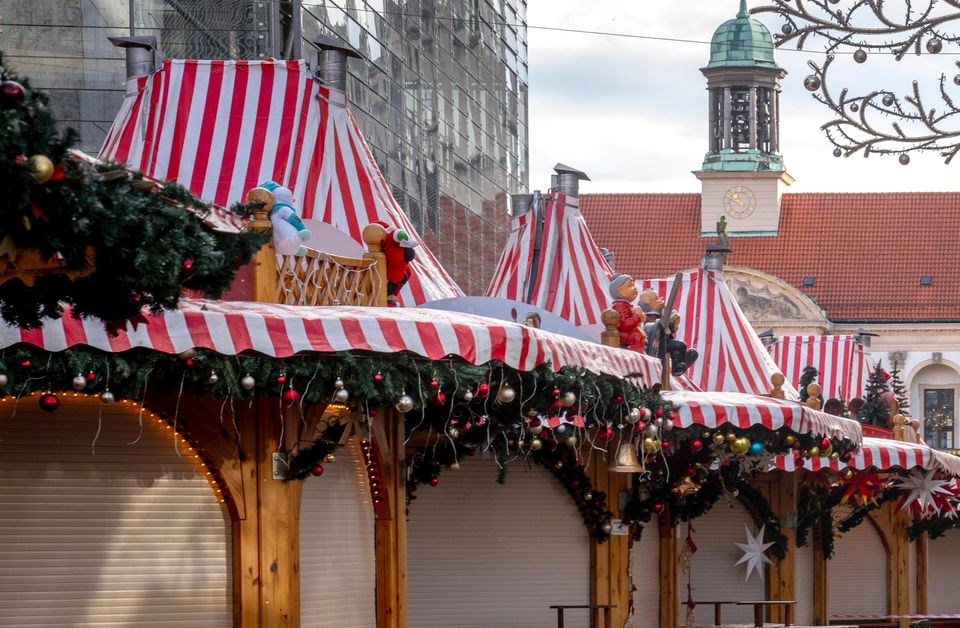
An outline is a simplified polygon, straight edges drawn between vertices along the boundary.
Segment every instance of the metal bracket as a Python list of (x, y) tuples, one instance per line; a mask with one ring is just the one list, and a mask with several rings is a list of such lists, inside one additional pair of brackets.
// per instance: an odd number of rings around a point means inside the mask
[(289, 467), (289, 455), (285, 452), (272, 452), (272, 478), (276, 480), (283, 480), (287, 479), (287, 471)]

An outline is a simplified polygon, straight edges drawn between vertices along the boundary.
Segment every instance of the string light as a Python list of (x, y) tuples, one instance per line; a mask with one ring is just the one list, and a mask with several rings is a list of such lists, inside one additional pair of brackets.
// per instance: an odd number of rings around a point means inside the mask
[(375, 506), (382, 503), (381, 471), (379, 463), (374, 453), (370, 441), (363, 439), (360, 444), (363, 455), (365, 467), (367, 471), (372, 500)]

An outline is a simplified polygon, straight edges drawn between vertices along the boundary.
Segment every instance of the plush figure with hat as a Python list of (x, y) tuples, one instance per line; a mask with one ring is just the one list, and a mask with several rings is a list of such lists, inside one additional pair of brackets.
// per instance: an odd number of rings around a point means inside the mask
[(420, 244), (412, 239), (407, 232), (390, 225), (382, 221), (376, 221), (375, 223), (385, 228), (386, 238), (383, 244), (383, 250), (386, 260), (387, 290), (387, 301), (389, 307), (395, 307), (397, 303), (397, 295), (402, 286), (406, 284), (409, 279), (409, 265), (416, 257), (414, 249)]
[(671, 372), (675, 375), (682, 375), (698, 360), (698, 352), (694, 349), (689, 349), (685, 343), (675, 338), (681, 317), (677, 311), (671, 312), (668, 327), (670, 332), (663, 347), (655, 343), (657, 324), (665, 307), (665, 302), (656, 291), (648, 289), (639, 294), (639, 306), (646, 313), (647, 322), (644, 328), (650, 339), (646, 352), (661, 358), (666, 354), (670, 354), (671, 362)]
[(641, 352), (645, 351), (647, 342), (641, 326), (646, 320), (646, 315), (640, 307), (633, 305), (633, 301), (637, 298), (638, 292), (633, 278), (627, 275), (618, 275), (609, 283), (609, 293), (613, 300), (612, 307), (620, 316), (618, 326), (621, 347)]
[(293, 205), (295, 201), (292, 191), (273, 181), (264, 182), (260, 187), (269, 191), (273, 196), (273, 204), (269, 211), (269, 216), (273, 229), (273, 239), (277, 252), (283, 255), (304, 255), (307, 249), (302, 244), (311, 237), (311, 233), (305, 226)]

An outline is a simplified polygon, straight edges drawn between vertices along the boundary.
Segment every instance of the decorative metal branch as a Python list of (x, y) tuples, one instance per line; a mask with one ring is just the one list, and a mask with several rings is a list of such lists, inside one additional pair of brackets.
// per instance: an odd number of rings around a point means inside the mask
[(919, 81), (914, 81), (912, 93), (901, 96), (886, 90), (877, 90), (862, 96), (850, 96), (847, 87), (841, 90), (838, 98), (831, 94), (828, 84), (828, 72), (838, 55), (852, 51), (853, 61), (863, 64), (872, 52), (891, 52), (898, 62), (910, 52), (940, 54), (946, 45), (960, 46), (960, 36), (944, 30), (950, 25), (960, 24), (960, 0), (924, 0), (925, 8), (917, 9), (912, 0), (847, 0), (845, 8), (836, 7), (842, 0), (772, 0), (772, 4), (754, 8), (751, 13), (778, 13), (784, 21), (780, 34), (775, 35), (776, 47), (794, 45), (801, 51), (811, 38), (826, 40), (826, 59), (822, 66), (809, 61), (813, 73), (804, 80), (805, 87), (814, 94), (814, 98), (831, 109), (838, 116), (821, 127), (835, 147), (834, 156), (849, 156), (862, 151), (865, 157), (871, 154), (898, 154), (901, 165), (910, 163), (910, 152), (939, 152), (948, 165), (960, 151), (960, 62), (956, 62), (958, 71), (950, 82), (946, 74), (941, 75), (937, 97), (942, 101), (941, 109), (926, 106)]

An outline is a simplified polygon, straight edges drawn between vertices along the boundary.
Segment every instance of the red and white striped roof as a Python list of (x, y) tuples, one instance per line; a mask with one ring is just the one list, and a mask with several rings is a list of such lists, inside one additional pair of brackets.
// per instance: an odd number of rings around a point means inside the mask
[[(771, 376), (780, 370), (752, 327), (723, 279), (704, 269), (682, 274), (681, 283), (674, 309), (682, 316), (676, 337), (699, 352), (699, 359), (686, 375), (704, 391), (735, 392), (763, 395), (769, 393)], [(639, 290), (653, 289), (666, 301), (675, 278), (636, 281)], [(789, 398), (799, 398), (795, 389), (788, 381), (783, 390)]]
[(790, 384), (797, 387), (804, 367), (813, 366), (819, 370), (818, 382), (821, 386), (823, 398), (838, 397), (847, 400), (863, 396), (870, 367), (864, 348), (853, 335), (828, 335), (824, 336), (784, 336), (779, 338), (775, 344), (769, 347), (775, 361)]
[[(817, 471), (828, 469), (839, 471), (848, 467), (859, 471), (874, 470), (883, 471), (897, 468), (908, 470), (918, 467), (928, 470), (935, 470), (953, 476), (960, 477), (960, 458), (931, 448), (924, 444), (905, 442), (886, 438), (864, 437), (862, 444), (849, 463), (821, 458), (804, 459), (802, 468), (808, 471)], [(787, 471), (795, 471), (800, 467), (793, 456), (777, 456), (775, 462), (777, 468)]]
[(859, 444), (863, 438), (861, 426), (858, 422), (817, 411), (796, 402), (738, 393), (679, 391), (664, 391), (663, 398), (678, 405), (676, 426), (682, 428), (699, 425), (713, 429), (727, 424), (744, 429), (759, 425), (771, 430), (786, 428), (802, 434), (814, 434), (831, 438), (846, 439)]
[[(108, 335), (101, 320), (73, 318), (68, 309), (60, 319), (45, 319), (41, 328), (31, 329), (0, 325), (0, 349), (24, 342), (54, 352), (81, 345), (116, 353), (139, 347), (174, 354), (193, 348), (206, 348), (228, 356), (251, 350), (278, 359), (305, 352), (328, 353), (351, 350), (390, 353), (406, 351), (434, 360), (456, 355), (475, 365), (495, 360), (520, 370), (530, 370), (549, 361), (556, 370), (563, 366), (578, 366), (595, 373), (624, 377), (638, 373), (648, 385), (660, 381), (660, 362), (644, 354), (588, 342), (514, 323), (468, 314), (413, 308), (371, 308), (340, 306), (304, 307), (246, 302), (209, 301), (185, 297), (177, 310), (146, 316), (149, 324), (129, 325), (116, 336)], [(685, 381), (678, 377), (677, 384), (682, 387)]]
[[(550, 194), (543, 197), (542, 208), (543, 229), (540, 239), (540, 262), (534, 269), (534, 250), (537, 243), (538, 210), (534, 208), (515, 218), (512, 231), (485, 296), (503, 298), (527, 303), (541, 307), (578, 325), (599, 325), (602, 311), (610, 307), (608, 288), (613, 272), (596, 245), (578, 208), (578, 198)], [(533, 284), (532, 299), (529, 291)]]
[(412, 277), (399, 296), (405, 306), (464, 295), (422, 241), (393, 196), (351, 114), (341, 101), (343, 94), (323, 88), (313, 78), (304, 61), (217, 61), (171, 60), (149, 76), (134, 79), (100, 152), (100, 158), (123, 163), (159, 181), (175, 181), (206, 201), (225, 207), (243, 199), (247, 190), (271, 179), (293, 190), (302, 218), (327, 221), (362, 244), (362, 228), (378, 219), (402, 228), (422, 243), (412, 266)]

